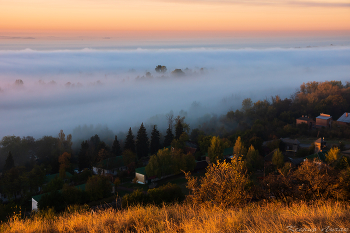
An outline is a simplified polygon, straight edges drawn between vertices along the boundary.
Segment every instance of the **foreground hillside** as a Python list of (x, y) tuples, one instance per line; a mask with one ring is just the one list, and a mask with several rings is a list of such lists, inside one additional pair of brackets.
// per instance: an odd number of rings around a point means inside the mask
[(241, 209), (237, 208), (222, 209), (214, 207), (198, 207), (183, 205), (174, 205), (159, 207), (149, 205), (145, 207), (133, 207), (119, 211), (113, 209), (103, 210), (95, 212), (87, 211), (83, 211), (72, 213), (67, 212), (57, 216), (53, 215), (38, 215), (22, 220), (15, 217), (10, 221), (1, 225), (0, 232), (243, 232), (336, 232), (346, 232), (350, 230), (350, 205), (346, 204), (326, 202), (320, 203), (308, 205), (304, 203), (293, 204), (287, 205), (278, 203), (256, 204), (250, 204)]

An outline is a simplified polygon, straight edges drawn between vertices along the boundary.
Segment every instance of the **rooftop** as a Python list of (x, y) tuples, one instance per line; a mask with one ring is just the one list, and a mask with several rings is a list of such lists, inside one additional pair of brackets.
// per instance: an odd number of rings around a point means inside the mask
[(346, 111), (337, 121), (341, 122), (350, 123), (350, 117)]
[(143, 175), (146, 175), (145, 167), (139, 167), (141, 168), (137, 168), (136, 167), (135, 172)]
[(297, 139), (283, 138), (280, 139), (280, 140), (285, 143), (291, 144), (295, 144), (299, 145), (300, 143)]
[(332, 118), (332, 116), (329, 116), (331, 115), (321, 113), (320, 116), (319, 116), (315, 118), (327, 120)]

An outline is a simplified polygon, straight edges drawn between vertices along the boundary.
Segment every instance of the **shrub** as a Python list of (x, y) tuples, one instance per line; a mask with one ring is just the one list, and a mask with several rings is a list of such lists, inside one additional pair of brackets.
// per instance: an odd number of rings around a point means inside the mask
[(184, 195), (181, 190), (180, 186), (179, 186), (175, 184), (169, 183), (165, 185), (158, 188), (150, 189), (148, 191), (149, 199), (151, 203), (159, 205), (163, 203), (168, 203), (179, 202), (184, 200)]
[(245, 165), (241, 157), (237, 158), (233, 158), (230, 163), (225, 162), (220, 162), (216, 164), (211, 164), (207, 169), (205, 176), (200, 178), (191, 177), (188, 172), (186, 175), (188, 182), (187, 188), (192, 191), (187, 197), (188, 202), (197, 204), (204, 203), (212, 204), (218, 206), (224, 207), (238, 205), (244, 202), (249, 198), (249, 186), (250, 182), (248, 178)]

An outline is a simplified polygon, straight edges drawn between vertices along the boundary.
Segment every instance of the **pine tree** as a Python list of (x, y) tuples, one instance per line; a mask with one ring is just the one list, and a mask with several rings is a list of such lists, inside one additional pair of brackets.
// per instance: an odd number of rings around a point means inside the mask
[(175, 132), (175, 139), (179, 139), (181, 135), (184, 131), (183, 129), (183, 125), (180, 120), (179, 120), (176, 125)]
[(11, 152), (9, 152), (8, 156), (7, 156), (3, 170), (3, 172), (7, 171), (14, 167), (15, 166), (14, 164), (14, 160)]
[(158, 130), (156, 129), (156, 125), (154, 125), (151, 135), (150, 151), (151, 155), (156, 154), (160, 148), (160, 135)]
[(164, 147), (166, 147), (170, 146), (172, 141), (174, 137), (173, 133), (172, 132), (171, 126), (169, 123), (169, 128), (167, 129), (165, 138), (164, 139)]
[(143, 124), (144, 123), (142, 123), (139, 130), (138, 129), (136, 144), (136, 149), (137, 157), (139, 158), (146, 157), (148, 154), (149, 147), (149, 143), (147, 133), (145, 128)]
[(78, 155), (79, 169), (80, 171), (84, 169), (85, 168), (89, 167), (89, 160), (90, 162), (89, 153), (89, 144), (87, 140), (81, 143), (81, 148)]
[(134, 136), (132, 132), (131, 127), (130, 127), (127, 135), (126, 138), (124, 146), (124, 150), (127, 150), (128, 149), (135, 153), (136, 152), (135, 147), (135, 145)]
[(121, 149), (120, 144), (117, 138), (117, 135), (115, 135), (115, 139), (112, 146), (112, 152), (114, 156), (120, 156), (121, 154)]

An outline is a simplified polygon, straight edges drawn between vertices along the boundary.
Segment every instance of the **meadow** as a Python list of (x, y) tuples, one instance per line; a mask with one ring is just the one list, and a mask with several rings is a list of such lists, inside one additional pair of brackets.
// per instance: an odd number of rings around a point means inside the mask
[(26, 219), (21, 219), (17, 216), (13, 216), (8, 222), (0, 225), (0, 232), (121, 232), (345, 232), (349, 231), (350, 223), (350, 205), (346, 203), (326, 201), (307, 204), (303, 202), (288, 204), (284, 204), (277, 202), (271, 202), (251, 203), (241, 208), (220, 208), (211, 206), (180, 204), (164, 205), (160, 207), (151, 205), (145, 206), (137, 206), (126, 208), (122, 210), (109, 209), (92, 212), (88, 210), (68, 211), (61, 214), (57, 215), (49, 211), (36, 214)]

